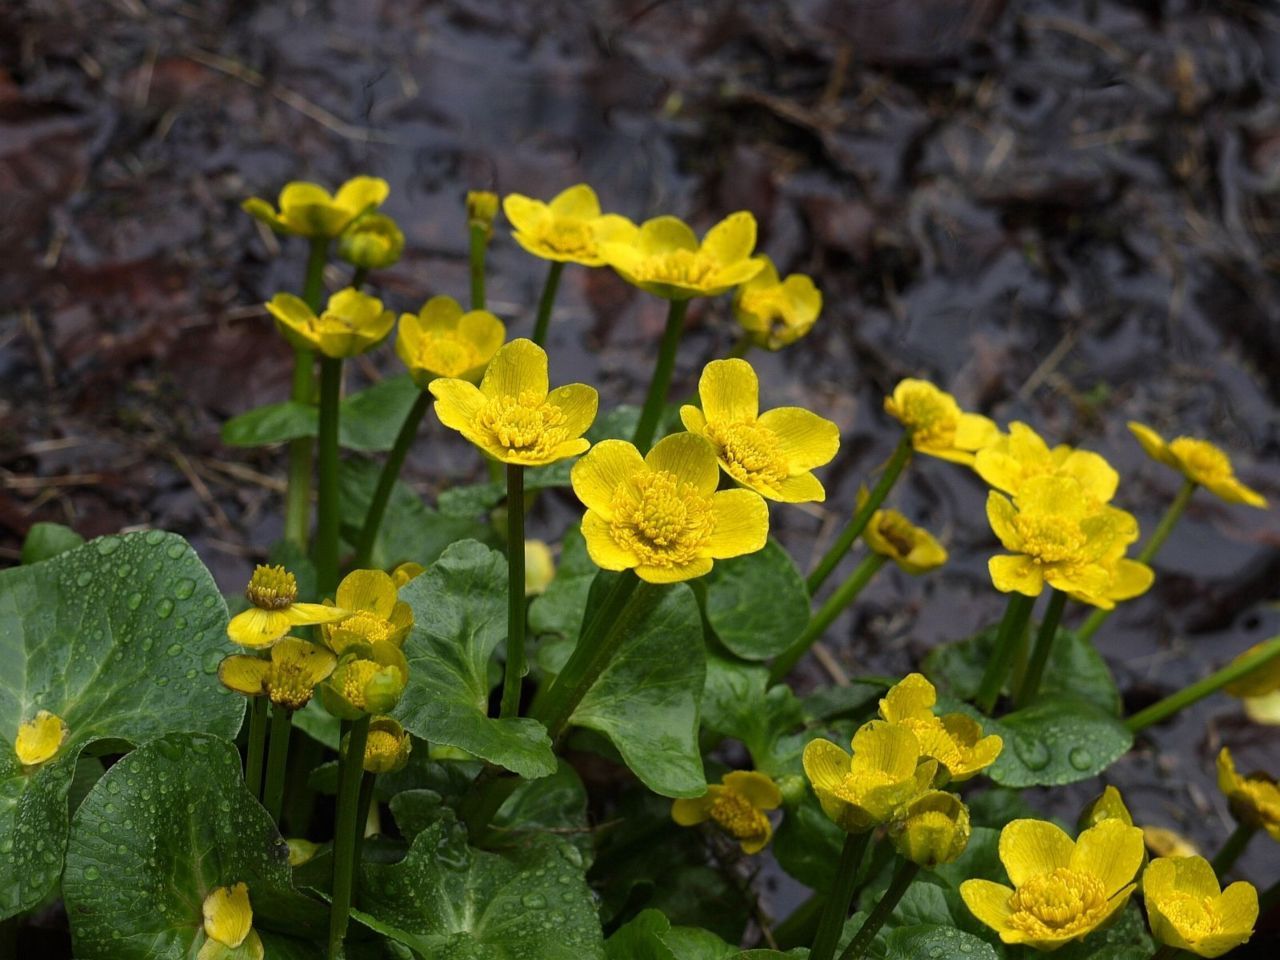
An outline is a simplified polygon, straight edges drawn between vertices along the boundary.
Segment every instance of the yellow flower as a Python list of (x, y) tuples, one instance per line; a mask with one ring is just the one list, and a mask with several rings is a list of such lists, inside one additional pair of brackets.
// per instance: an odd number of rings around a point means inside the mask
[(953, 713), (938, 717), (932, 712), (937, 699), (936, 688), (921, 674), (914, 672), (892, 687), (879, 704), (879, 712), (884, 721), (910, 729), (918, 741), (921, 755), (936, 760), (949, 780), (958, 782), (970, 779), (997, 759), (1003, 747), (1002, 737), (993, 734), (983, 737), (980, 723), (963, 714)]
[(756, 552), (764, 546), (768, 535), (768, 510), (764, 501), (751, 490), (717, 491), (719, 472), (714, 450), (705, 440), (688, 432), (665, 437), (644, 458), (630, 442), (605, 439), (572, 467), (571, 478), (575, 493), (587, 508), (581, 527), (590, 558), (601, 568), (611, 570), (633, 569), (641, 579), (654, 583), (677, 582), (701, 576), (712, 569), (713, 561)]
[(424, 573), (426, 568), (421, 564), (409, 561), (400, 564), (391, 571), (392, 580), (398, 590), (417, 577)]
[(436, 296), (423, 305), (418, 314), (402, 313), (395, 348), (397, 355), (409, 370), (418, 387), (424, 390), (435, 377), (456, 378), (478, 383), (505, 338), (505, 326), (496, 316), (485, 310), (464, 311), (457, 301), (447, 296)]
[(221, 662), (218, 672), (219, 680), (229, 689), (248, 696), (267, 695), (272, 702), (292, 711), (299, 710), (310, 701), (315, 687), (332, 673), (337, 663), (337, 657), (328, 649), (293, 636), (285, 636), (271, 647), (269, 661), (254, 655), (231, 655)]
[(246, 589), (246, 597), (252, 607), (232, 617), (226, 632), (232, 641), (244, 647), (261, 648), (269, 646), (287, 634), (293, 627), (323, 624), (347, 617), (347, 611), (340, 608), (318, 604), (297, 602), (298, 589), (295, 577), (282, 566), (258, 565)]
[(1153, 936), (1157, 942), (1207, 958), (1218, 957), (1250, 939), (1259, 913), (1258, 893), (1252, 885), (1243, 881), (1234, 882), (1223, 892), (1211, 864), (1201, 856), (1160, 858), (1151, 862), (1142, 877), (1142, 892)]
[(1116, 819), (1128, 826), (1134, 826), (1133, 819), (1118, 790), (1113, 786), (1107, 785), (1102, 794), (1089, 803), (1082, 812), (1078, 822), (1079, 829), (1086, 829), (1108, 819)]
[(1114, 497), (1120, 476), (1101, 455), (1088, 451), (1078, 450), (1064, 444), (1051, 449), (1039, 434), (1027, 424), (1016, 421), (1010, 424), (1009, 433), (1000, 436), (977, 453), (973, 468), (981, 478), (993, 487), (1016, 498), (1024, 484), (1033, 477), (1056, 475), (1070, 477), (1079, 482), (1086, 495), (1094, 498), (1100, 503), (1107, 503)]
[(826, 739), (813, 740), (806, 745), (802, 758), (804, 769), (826, 815), (847, 833), (865, 832), (892, 819), (900, 806), (928, 789), (937, 771), (937, 761), (923, 757), (916, 735), (906, 726), (873, 720), (859, 728), (852, 740), (852, 755)]
[(320, 686), (321, 702), (327, 711), (340, 719), (353, 720), (368, 714), (384, 714), (394, 709), (402, 694), (408, 679), (408, 664), (403, 652), (392, 643), (380, 642), (374, 644), (368, 656), (344, 656), (330, 677)]
[(1022, 819), (1010, 822), (1001, 832), (998, 852), (1015, 889), (988, 880), (970, 879), (960, 884), (961, 897), (975, 917), (998, 933), (1005, 944), (1027, 944), (1036, 950), (1051, 952), (1094, 931), (1125, 906), (1136, 886), (1134, 879), (1144, 857), (1142, 830), (1111, 818), (1081, 833), (1076, 841), (1050, 822)]
[(1199, 856), (1199, 851), (1192, 842), (1172, 829), (1155, 826), (1143, 826), (1144, 842), (1149, 851), (1160, 857), (1176, 856), (1180, 857)]
[(204, 900), (202, 907), (203, 929), (207, 939), (197, 955), (197, 960), (222, 960), (233, 956), (241, 960), (263, 960), (265, 951), (259, 936), (252, 926), (253, 916), (246, 883), (240, 882), (233, 885), (215, 888)]
[(613, 238), (629, 236), (636, 228), (629, 219), (616, 215), (602, 215), (598, 197), (589, 185), (579, 184), (562, 191), (549, 204), (518, 194), (509, 194), (502, 202), (504, 213), (515, 229), (512, 236), (524, 249), (535, 256), (552, 261), (575, 263), (592, 267), (604, 265), (599, 245)]
[(288, 838), (286, 842), (288, 849), (288, 858), (290, 867), (298, 867), (308, 862), (314, 858), (321, 848), (321, 844), (316, 843), (303, 838)]
[(1128, 425), (1148, 456), (1180, 472), (1188, 479), (1204, 487), (1219, 497), (1229, 502), (1244, 504), (1258, 508), (1267, 508), (1267, 501), (1261, 494), (1242, 483), (1236, 477), (1230, 459), (1222, 449), (1207, 441), (1188, 437), (1178, 437), (1167, 444), (1157, 432), (1142, 424), (1131, 421)]
[(348, 358), (367, 351), (387, 336), (395, 322), (394, 313), (383, 309), (381, 300), (347, 287), (329, 297), (326, 308), (318, 317), (300, 297), (287, 293), (277, 293), (266, 305), (282, 334), (295, 346), (319, 351), (329, 358)]
[(492, 236), (493, 225), (499, 206), (499, 198), (497, 194), (490, 191), (467, 191), (465, 200), (466, 210), (469, 224), (481, 227), (485, 230), (486, 236)]
[(910, 800), (898, 811), (888, 830), (889, 838), (899, 855), (916, 864), (929, 868), (956, 860), (966, 849), (971, 833), (969, 810), (956, 794), (936, 790), (929, 790)]
[(279, 212), (266, 201), (256, 197), (249, 198), (242, 205), (244, 210), (277, 231), (317, 238), (332, 238), (337, 236), (360, 215), (379, 206), (387, 197), (389, 190), (387, 181), (362, 175), (345, 182), (334, 196), (317, 184), (306, 182), (287, 183), (279, 195)]
[(595, 419), (599, 395), (591, 386), (575, 383), (549, 390), (547, 355), (543, 349), (528, 339), (516, 339), (502, 346), (494, 356), (479, 386), (461, 379), (435, 379), (428, 388), (436, 399), (435, 410), (443, 425), (456, 430), (490, 456), (504, 463), (528, 466), (543, 465), (583, 453), (591, 444), (582, 436)]
[(1253, 722), (1264, 725), (1280, 725), (1280, 689), (1260, 696), (1243, 698), (1243, 705), (1246, 716)]
[[(1240, 679), (1226, 685), (1223, 690), (1231, 696), (1242, 699), (1260, 698), (1280, 689), (1280, 657), (1276, 657)], [(1257, 653), (1265, 647), (1271, 646), (1272, 641), (1266, 641), (1253, 646), (1233, 659), (1232, 665)]]
[(809, 333), (819, 316), (823, 304), (822, 295), (808, 275), (791, 274), (782, 282), (772, 261), (764, 254), (753, 258), (762, 264), (760, 272), (736, 290), (734, 297), (734, 309), (737, 320), (752, 343), (772, 351), (780, 350)]
[(700, 243), (691, 229), (676, 217), (662, 216), (646, 221), (641, 227), (620, 231), (617, 236), (602, 240), (600, 247), (603, 260), (629, 282), (665, 299), (683, 300), (698, 296), (716, 296), (752, 279), (763, 269), (763, 263), (753, 258), (757, 228), (754, 216), (745, 210), (729, 216), (711, 228)]
[(748, 362), (741, 359), (715, 360), (705, 367), (698, 383), (701, 406), (685, 405), (679, 410), (685, 429), (706, 439), (712, 445), (720, 464), (733, 480), (768, 499), (784, 502), (822, 502), (826, 491), (811, 470), (829, 462), (839, 449), (839, 429), (834, 423), (800, 407), (781, 407), (759, 414), (757, 375)]
[(1239, 776), (1229, 749), (1224, 746), (1217, 757), (1218, 788), (1227, 798), (1233, 816), (1241, 823), (1249, 827), (1263, 829), (1274, 839), (1280, 842), (1280, 788), (1272, 777), (1260, 771), (1247, 776)]
[(348, 614), (342, 619), (322, 625), (322, 633), (326, 644), (339, 656), (356, 650), (365, 656), (375, 644), (386, 643), (400, 648), (414, 623), (412, 609), (398, 598), (398, 590), (392, 577), (383, 571), (362, 569), (350, 572), (337, 587), (336, 606)]
[(740, 843), (745, 854), (756, 854), (767, 845), (772, 835), (772, 826), (765, 812), (777, 809), (781, 805), (782, 797), (778, 787), (767, 775), (754, 771), (734, 771), (725, 775), (720, 785), (709, 785), (704, 796), (691, 799), (678, 799), (673, 802), (671, 814), (674, 821), (681, 826), (693, 826), (710, 820)]
[(378, 716), (371, 720), (363, 758), (363, 769), (368, 772), (378, 774), (392, 773), (402, 769), (407, 765), (412, 745), (409, 735), (397, 721), (388, 716)]
[(39, 710), (33, 718), (21, 724), (17, 731), (14, 746), (15, 753), (21, 765), (27, 768), (34, 768), (47, 762), (55, 756), (69, 736), (69, 729), (61, 717), (46, 710)]
[(1000, 434), (994, 422), (981, 415), (963, 412), (954, 397), (926, 381), (908, 378), (901, 381), (884, 403), (886, 412), (901, 423), (910, 435), (913, 448), (918, 452), (967, 465), (973, 465), (976, 452), (996, 440)]
[(1152, 584), (1154, 573), (1144, 564), (1123, 558), (1124, 549), (1138, 537), (1138, 523), (1131, 514), (1107, 505), (1100, 505), (1072, 478), (1058, 475), (1036, 476), (1023, 483), (1016, 502), (993, 490), (988, 496), (987, 515), (992, 528), (1004, 547), (1015, 555), (997, 555), (989, 561), (989, 572), (997, 590), (1038, 597), (1046, 583), (1080, 601), (1109, 610), (1118, 602), (1143, 593)]
[(550, 547), (542, 540), (526, 540), (524, 544), (525, 564), (525, 596), (536, 596), (543, 593), (555, 577), (555, 563)]
[(350, 225), (339, 238), (338, 251), (340, 258), (356, 267), (366, 269), (383, 269), (397, 263), (402, 255), (405, 243), (404, 234), (393, 219), (383, 214), (370, 213), (361, 217)]
[[(947, 551), (929, 532), (913, 524), (902, 514), (894, 510), (885, 508), (873, 513), (863, 533), (863, 538), (869, 549), (891, 560), (905, 572), (914, 575), (922, 574), (943, 565), (948, 559)], [(868, 496), (865, 487), (858, 492), (857, 507), (861, 509)]]

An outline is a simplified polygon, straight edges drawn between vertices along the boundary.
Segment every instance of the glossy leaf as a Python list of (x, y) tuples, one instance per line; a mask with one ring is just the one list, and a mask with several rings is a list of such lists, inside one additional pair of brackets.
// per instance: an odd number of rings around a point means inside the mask
[(806, 628), (810, 615), (810, 600), (803, 578), (787, 552), (771, 538), (763, 549), (744, 556), (718, 562), (704, 579), (706, 594), (705, 608), (708, 621), (717, 637), (731, 653), (748, 660), (765, 660), (782, 652)]

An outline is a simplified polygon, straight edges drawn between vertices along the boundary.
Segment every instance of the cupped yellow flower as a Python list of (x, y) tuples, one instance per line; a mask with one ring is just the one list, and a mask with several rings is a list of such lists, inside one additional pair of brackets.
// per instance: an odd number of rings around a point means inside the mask
[(241, 646), (255, 648), (267, 647), (286, 635), (295, 627), (329, 623), (347, 616), (347, 611), (341, 608), (319, 604), (297, 602), (298, 589), (295, 577), (282, 566), (257, 565), (244, 594), (252, 606), (231, 619), (227, 628), (229, 639)]
[(496, 316), (485, 310), (464, 311), (454, 298), (442, 295), (434, 297), (422, 306), (418, 314), (402, 314), (395, 346), (396, 354), (409, 370), (416, 385), (424, 390), (437, 376), (479, 382), (491, 360), (502, 345), (506, 334), (505, 326)]
[(198, 953), (197, 960), (223, 960), (234, 956), (239, 960), (263, 960), (265, 953), (263, 945), (257, 933), (252, 927), (253, 915), (246, 883), (239, 882), (229, 886), (218, 887), (208, 894), (202, 904), (203, 930), (207, 939)]
[(330, 296), (325, 310), (318, 317), (302, 298), (288, 293), (278, 293), (265, 306), (276, 320), (281, 333), (295, 346), (318, 351), (330, 358), (348, 358), (365, 352), (385, 338), (394, 325), (395, 317), (391, 311), (384, 310), (380, 300), (349, 287)]
[[(1242, 699), (1260, 698), (1280, 689), (1280, 657), (1276, 657), (1240, 679), (1226, 685), (1223, 690), (1231, 696)], [(1233, 659), (1232, 665), (1252, 656), (1273, 643), (1275, 639), (1256, 644)]]
[(353, 720), (369, 714), (388, 714), (398, 703), (407, 682), (409, 670), (407, 661), (402, 651), (390, 642), (379, 642), (374, 644), (368, 656), (346, 656), (340, 659), (337, 668), (319, 688), (323, 706), (332, 715), (344, 720)]
[(1217, 758), (1217, 776), (1219, 789), (1226, 796), (1233, 816), (1241, 823), (1252, 828), (1265, 830), (1273, 839), (1280, 841), (1280, 785), (1268, 774), (1257, 772), (1244, 777), (1238, 773), (1229, 749), (1223, 746)]
[(1140, 423), (1132, 421), (1127, 425), (1149, 457), (1180, 472), (1188, 479), (1202, 486), (1224, 500), (1260, 508), (1267, 508), (1267, 501), (1261, 494), (1236, 479), (1233, 465), (1225, 451), (1208, 441), (1187, 437), (1178, 437), (1168, 443), (1154, 430)]
[(21, 765), (26, 768), (34, 768), (47, 762), (55, 756), (69, 737), (69, 728), (61, 717), (47, 710), (39, 710), (33, 718), (21, 724), (17, 731), (14, 744), (14, 751)]
[(688, 432), (665, 437), (643, 458), (634, 445), (622, 440), (603, 440), (574, 466), (570, 476), (575, 493), (587, 508), (581, 527), (590, 558), (601, 568), (611, 570), (634, 569), (639, 578), (652, 583), (678, 582), (701, 576), (713, 569), (713, 561), (752, 553), (764, 547), (768, 533), (768, 508), (759, 495), (746, 489), (718, 491), (719, 470), (714, 450), (706, 440)]
[(497, 350), (479, 386), (461, 379), (435, 379), (428, 388), (436, 399), (435, 410), (443, 425), (456, 430), (491, 457), (504, 463), (528, 466), (544, 465), (585, 452), (591, 444), (582, 436), (595, 420), (599, 398), (595, 389), (579, 382), (549, 390), (547, 354), (529, 339), (515, 339)]
[[(368, 772), (378, 774), (392, 773), (402, 769), (407, 765), (412, 746), (410, 736), (396, 720), (387, 716), (378, 716), (371, 720), (363, 758), (363, 769)], [(347, 746), (344, 742), (343, 747), (345, 752)]]
[(892, 687), (879, 704), (879, 714), (887, 722), (909, 728), (917, 738), (922, 756), (936, 760), (946, 780), (958, 782), (968, 780), (996, 761), (1003, 747), (1003, 738), (994, 734), (983, 736), (980, 724), (967, 715), (954, 713), (938, 717), (932, 712), (938, 698), (934, 685), (920, 673), (912, 673)]
[(466, 212), (469, 224), (483, 228), (488, 236), (492, 235), (493, 223), (496, 217), (500, 202), (497, 194), (490, 191), (467, 191), (465, 199)]
[(509, 194), (502, 201), (504, 213), (515, 229), (512, 236), (524, 249), (535, 256), (552, 261), (575, 263), (592, 267), (604, 265), (600, 245), (612, 239), (629, 236), (637, 229), (631, 221), (619, 215), (602, 215), (599, 201), (593, 189), (586, 184), (578, 184), (561, 192), (548, 203), (517, 194)]
[(701, 797), (673, 801), (671, 814), (674, 821), (681, 826), (693, 826), (710, 820), (740, 844), (746, 854), (756, 854), (770, 842), (773, 827), (766, 813), (778, 808), (782, 802), (781, 792), (773, 780), (765, 774), (754, 771), (733, 771), (723, 777), (721, 784), (708, 785), (707, 792)]
[(218, 670), (219, 680), (229, 689), (247, 696), (268, 696), (273, 703), (292, 711), (299, 710), (310, 701), (315, 687), (332, 673), (337, 663), (337, 657), (327, 648), (287, 635), (271, 646), (269, 660), (253, 655), (230, 655), (222, 661)]
[(1258, 724), (1275, 726), (1280, 724), (1280, 689), (1260, 696), (1244, 698), (1243, 703), (1244, 712), (1251, 721)]
[(754, 369), (743, 359), (714, 360), (705, 367), (698, 382), (701, 406), (683, 405), (679, 411), (685, 428), (710, 442), (722, 467), (736, 482), (771, 500), (791, 503), (824, 501), (826, 491), (811, 470), (829, 462), (839, 450), (839, 429), (834, 423), (800, 407), (780, 407), (759, 414), (759, 383)]
[(847, 833), (862, 833), (891, 820), (900, 806), (928, 789), (937, 772), (937, 762), (922, 755), (918, 738), (906, 726), (873, 720), (859, 728), (852, 740), (852, 756), (834, 743), (824, 739), (813, 740), (806, 745), (802, 759), (805, 772), (826, 815)]
[(1075, 842), (1058, 827), (1045, 821), (1022, 819), (1010, 822), (1001, 832), (998, 853), (1015, 888), (983, 879), (968, 879), (959, 886), (962, 898), (975, 917), (998, 933), (1005, 944), (1027, 944), (1036, 950), (1051, 952), (1098, 929), (1127, 903), (1136, 886), (1134, 880), (1144, 856), (1142, 830), (1112, 818), (1082, 832)]
[(425, 572), (426, 568), (421, 564), (412, 561), (408, 561), (400, 564), (391, 571), (391, 576), (397, 590)]
[(674, 216), (662, 216), (646, 221), (642, 226), (601, 241), (600, 250), (604, 261), (629, 282), (660, 297), (671, 300), (683, 300), (698, 296), (717, 296), (749, 281), (763, 270), (763, 263), (752, 257), (756, 241), (757, 225), (752, 213), (740, 211), (730, 215), (711, 228), (700, 243), (690, 227)]
[(1078, 821), (1078, 828), (1082, 830), (1090, 828), (1105, 820), (1116, 819), (1128, 826), (1134, 825), (1133, 819), (1119, 791), (1113, 786), (1107, 785), (1102, 794), (1086, 805)]
[(302, 838), (287, 838), (286, 842), (288, 849), (288, 859), (290, 867), (298, 867), (312, 860), (321, 849), (321, 844)]
[[(922, 574), (945, 564), (948, 558), (947, 550), (926, 530), (913, 524), (903, 514), (888, 508), (874, 511), (863, 533), (863, 538), (869, 549), (889, 559), (905, 572), (914, 575)], [(857, 506), (860, 510), (868, 497), (866, 489), (861, 488), (858, 495)]]
[(970, 815), (967, 806), (954, 794), (937, 790), (929, 790), (906, 802), (898, 811), (888, 829), (888, 835), (894, 848), (904, 859), (930, 869), (938, 865), (956, 860), (966, 849), (971, 833)]
[(400, 648), (414, 623), (413, 611), (408, 604), (398, 599), (398, 589), (392, 576), (380, 570), (354, 570), (341, 580), (336, 592), (336, 606), (348, 613), (343, 619), (322, 625), (322, 633), (325, 643), (339, 656), (353, 651), (367, 656), (374, 645), (385, 642)]
[(1009, 432), (1000, 436), (976, 454), (974, 469), (982, 479), (993, 487), (1016, 498), (1024, 484), (1033, 477), (1058, 475), (1070, 477), (1078, 481), (1086, 495), (1106, 504), (1113, 498), (1118, 487), (1119, 475), (1101, 455), (1089, 451), (1079, 450), (1064, 444), (1051, 449), (1041, 436), (1027, 424), (1016, 421), (1010, 424)]
[(525, 568), (525, 596), (537, 596), (543, 593), (554, 579), (556, 571), (554, 558), (551, 549), (543, 540), (526, 540), (524, 544)]
[(734, 297), (734, 313), (747, 337), (753, 344), (772, 351), (780, 350), (808, 334), (820, 315), (823, 303), (822, 295), (810, 277), (802, 274), (792, 274), (781, 280), (774, 264), (765, 254), (753, 258), (762, 264), (759, 274), (737, 288)]
[(338, 253), (340, 258), (356, 267), (366, 269), (383, 269), (392, 265), (400, 260), (405, 244), (404, 234), (393, 219), (383, 214), (369, 212), (355, 221), (341, 234), (338, 243)]
[(998, 439), (999, 431), (995, 423), (985, 416), (962, 411), (954, 397), (927, 381), (909, 378), (899, 382), (890, 396), (884, 399), (885, 412), (901, 423), (910, 435), (913, 448), (918, 452), (961, 464), (973, 465), (976, 452)]
[(1258, 893), (1251, 884), (1243, 881), (1234, 882), (1223, 891), (1211, 864), (1201, 856), (1159, 858), (1150, 863), (1142, 876), (1142, 891), (1152, 933), (1157, 942), (1207, 958), (1217, 957), (1250, 940), (1259, 912)]
[(307, 182), (293, 182), (286, 184), (279, 196), (278, 210), (266, 201), (255, 196), (241, 204), (244, 210), (276, 231), (318, 238), (332, 238), (337, 236), (360, 215), (381, 205), (390, 192), (386, 181), (379, 178), (361, 176), (346, 181), (333, 196), (321, 186)]

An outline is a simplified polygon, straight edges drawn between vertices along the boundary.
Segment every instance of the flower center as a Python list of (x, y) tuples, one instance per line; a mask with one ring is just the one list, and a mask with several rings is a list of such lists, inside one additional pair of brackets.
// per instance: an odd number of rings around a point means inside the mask
[(1008, 923), (1013, 927), (1034, 937), (1050, 933), (1060, 933), (1076, 927), (1088, 927), (1099, 914), (1105, 911), (1107, 904), (1106, 891), (1100, 879), (1091, 874), (1081, 873), (1060, 866), (1052, 872), (1031, 878), (1018, 888), (1011, 898), (1009, 905), (1012, 912)]
[(915, 528), (906, 518), (894, 511), (883, 511), (880, 516), (877, 528), (880, 535), (892, 549), (895, 556), (901, 559), (907, 557), (916, 546)]
[(298, 590), (295, 577), (282, 566), (274, 566), (258, 565), (255, 570), (246, 589), (246, 597), (251, 604), (259, 609), (280, 610), (289, 607), (297, 598)]
[(1044, 563), (1054, 563), (1081, 559), (1081, 552), (1088, 539), (1077, 521), (1053, 514), (1039, 513), (1017, 513), (1012, 523), (1024, 542), (1022, 552)]
[(1205, 441), (1186, 437), (1178, 437), (1169, 444), (1170, 451), (1183, 463), (1187, 471), (1199, 481), (1223, 480), (1233, 477), (1234, 473), (1229, 459), (1224, 452), (1212, 444)]
[(595, 256), (596, 246), (594, 234), (588, 223), (579, 219), (555, 219), (540, 239), (551, 249), (561, 254), (572, 255)]
[(1224, 926), (1222, 919), (1215, 911), (1215, 897), (1196, 897), (1184, 892), (1174, 890), (1161, 899), (1160, 909), (1180, 933), (1187, 939), (1204, 937), (1216, 934), (1222, 931)]
[(634, 551), (643, 566), (677, 567), (686, 565), (696, 559), (699, 550), (712, 533), (714, 522), (710, 499), (699, 495), (692, 485), (681, 481), (669, 471), (656, 471), (635, 477), (630, 483), (622, 485), (615, 494), (611, 505), (614, 518), (610, 525), (615, 540)]
[(748, 485), (776, 486), (788, 477), (787, 465), (780, 451), (781, 445), (776, 433), (754, 422), (739, 421), (728, 423), (708, 423), (707, 434), (726, 463), (731, 476)]
[(767, 817), (738, 792), (730, 789), (726, 789), (719, 793), (710, 808), (710, 816), (722, 829), (737, 840), (757, 839), (766, 835), (770, 829)]
[(379, 729), (369, 731), (365, 749), (365, 762), (376, 760), (386, 763), (395, 759), (400, 747), (400, 741), (391, 731)]
[(278, 704), (290, 710), (298, 710), (305, 706), (312, 697), (313, 685), (301, 662), (272, 662), (268, 686), (268, 694), (273, 703)]
[(343, 673), (342, 684), (342, 695), (351, 705), (360, 710), (366, 709), (366, 690), (369, 683), (384, 669), (374, 661), (366, 660), (356, 660), (347, 664)]
[(882, 769), (868, 768), (845, 774), (841, 781), (833, 791), (840, 799), (855, 805), (861, 805), (867, 795), (878, 788), (892, 786), (898, 782), (892, 775)]
[(949, 396), (931, 391), (912, 391), (905, 396), (900, 406), (900, 420), (910, 433), (917, 444), (938, 447), (949, 447), (953, 444), (958, 422), (959, 410)]
[(478, 413), (476, 422), (479, 429), (488, 433), (495, 444), (509, 451), (526, 453), (537, 456), (547, 456), (560, 444), (569, 439), (568, 431), (562, 426), (566, 416), (560, 408), (547, 402), (534, 391), (526, 390), (517, 398), (509, 396), (490, 399)]
[(664, 254), (653, 255), (643, 262), (641, 269), (644, 279), (653, 282), (663, 282), (693, 286), (704, 284), (719, 265), (714, 259), (700, 252), (683, 249), (678, 249)]

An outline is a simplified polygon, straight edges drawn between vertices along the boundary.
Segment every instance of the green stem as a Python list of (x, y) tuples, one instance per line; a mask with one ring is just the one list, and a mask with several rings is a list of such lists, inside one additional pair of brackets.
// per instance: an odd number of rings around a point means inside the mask
[(254, 798), (261, 797), (263, 768), (268, 720), (268, 698), (261, 696), (257, 696), (250, 699), (250, 721), (248, 747), (246, 755), (245, 774), (246, 787)]
[(990, 656), (974, 703), (983, 713), (990, 714), (1008, 675), (1015, 651), (1028, 622), (1035, 599), (1016, 592), (1010, 594), (1008, 604), (999, 628), (994, 649)]
[[(1149, 566), (1180, 519), (1198, 486), (1195, 481), (1187, 479), (1170, 505), (1154, 531), (1135, 559), (1140, 562)], [(1092, 637), (1115, 610), (1095, 609), (1077, 631), (1077, 637), (1087, 640)]]
[(1026, 707), (1037, 694), (1056, 638), (1063, 611), (1069, 596), (1060, 590), (1054, 589), (1037, 634), (1030, 662), (1017, 688), (1014, 698), (1014, 709)]
[(524, 485), (523, 466), (508, 464), (506, 468), (507, 486), (506, 511), (507, 517), (508, 591), (508, 625), (505, 669), (500, 711), (500, 718), (513, 718), (519, 715), (522, 682), (525, 666), (524, 647), (526, 612), (525, 587), (524, 520)]
[(352, 723), (345, 754), (341, 759), (333, 852), (332, 897), (327, 960), (337, 960), (341, 956), (352, 899), (356, 869), (357, 831), (363, 829), (363, 824), (358, 824), (359, 794), (363, 776), (363, 760), (371, 717), (366, 715)]
[(848, 914), (860, 866), (871, 838), (871, 831), (846, 835), (834, 883), (830, 890), (809, 955), (809, 960), (830, 960), (833, 956)]
[(291, 722), (292, 712), (278, 704), (273, 704), (271, 712), (271, 725), (266, 779), (263, 797), (264, 805), (274, 821), (279, 824), (283, 803), (289, 746), (292, 729)]
[(368, 274), (368, 268), (364, 267), (357, 267), (354, 271), (350, 283), (350, 287), (357, 291), (359, 291), (366, 281)]
[(363, 771), (358, 800), (355, 837), (355, 852), (352, 860), (357, 866), (361, 860), (365, 837), (368, 827), (369, 813), (373, 802), (376, 774), (368, 771)]
[(839, 960), (862, 960), (878, 932), (891, 915), (900, 900), (912, 883), (920, 869), (920, 865), (908, 860), (901, 860), (887, 889), (841, 955)]
[(664, 332), (645, 403), (633, 439), (633, 444), (644, 454), (651, 445), (661, 417), (672, 378), (677, 350), (683, 330), (685, 316), (689, 300), (671, 300)]
[(1280, 656), (1280, 635), (1261, 643), (1257, 650), (1236, 660), (1205, 678), (1163, 699), (1128, 718), (1125, 723), (1131, 731), (1136, 733), (1148, 727), (1161, 722), (1186, 707), (1259, 670)]
[(884, 555), (874, 552), (867, 555), (844, 582), (836, 589), (813, 616), (804, 630), (784, 651), (775, 658), (770, 670), (770, 683), (776, 683), (786, 677), (813, 644), (844, 609), (850, 605), (860, 592), (888, 560)]
[(912, 450), (910, 434), (903, 434), (883, 473), (868, 497), (808, 577), (807, 586), (811, 596), (815, 594), (864, 530), (885, 499), (910, 459)]
[(471, 222), (469, 226), (470, 303), (472, 310), (486, 310), (485, 273), (485, 264), (488, 241), (488, 231), (484, 224)]
[(552, 261), (540, 296), (534, 330), (532, 338), (534, 343), (540, 346), (545, 346), (549, 324), (560, 280), (565, 264), (559, 261)]
[(317, 533), (314, 554), (317, 576), (317, 585), (321, 596), (331, 595), (337, 585), (340, 516), (338, 494), (339, 451), (338, 446), (341, 386), (342, 376), (342, 358), (322, 357), (321, 362), (321, 379), (318, 446), (319, 450), (319, 485)]
[[(307, 549), (310, 525), (313, 442), (309, 436), (290, 441), (288, 448), (288, 477), (286, 496), (284, 536), (287, 541), (303, 551)], [(323, 271), (327, 260), (329, 240), (322, 238), (311, 239), (304, 283), (303, 298), (314, 312), (319, 312), (323, 286)], [(315, 359), (312, 351), (296, 347), (291, 393), (292, 402), (310, 404), (314, 402), (315, 386)]]
[(410, 448), (415, 439), (422, 420), (431, 402), (431, 394), (423, 390), (406, 416), (378, 479), (377, 485), (369, 504), (359, 538), (354, 564), (354, 568), (361, 569), (368, 567), (380, 527), (392, 492)]
[(1221, 878), (1232, 868), (1256, 832), (1256, 828), (1242, 823), (1238, 825), (1212, 860), (1211, 864), (1216, 875)]

